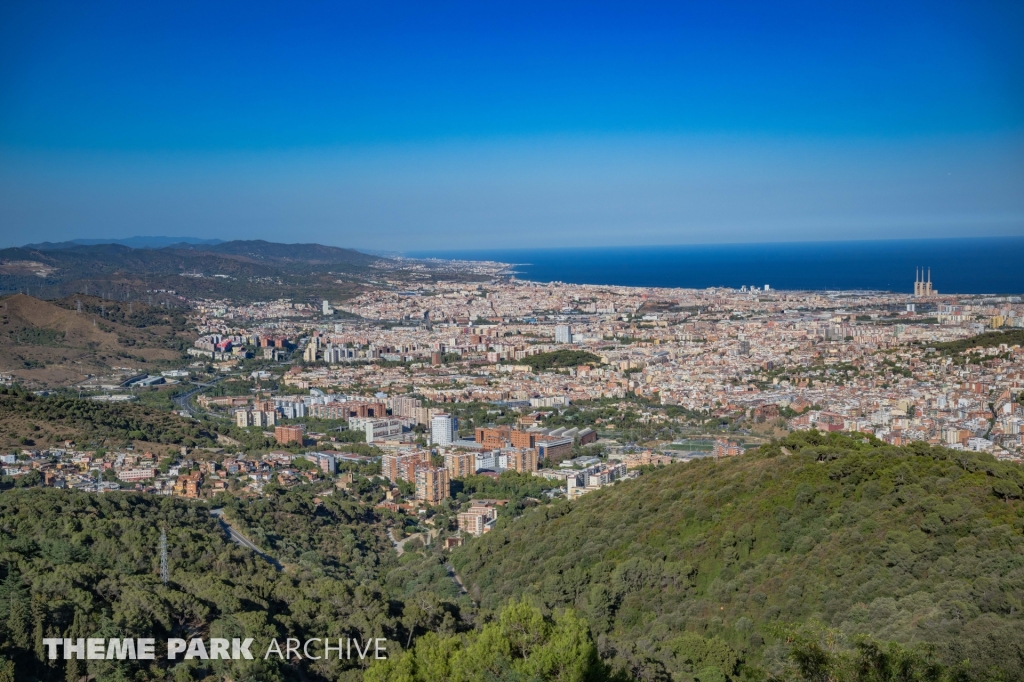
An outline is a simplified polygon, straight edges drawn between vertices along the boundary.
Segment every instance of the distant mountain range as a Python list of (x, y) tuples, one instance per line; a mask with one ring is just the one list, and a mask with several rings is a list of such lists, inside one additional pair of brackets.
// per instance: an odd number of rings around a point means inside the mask
[(0, 295), (19, 292), (45, 299), (59, 299), (76, 293), (93, 294), (109, 300), (138, 300), (151, 294), (169, 292), (184, 298), (226, 298), (238, 301), (261, 301), (285, 298), (318, 302), (323, 298), (335, 303), (353, 296), (367, 285), (375, 285), (385, 272), (390, 280), (426, 281), (442, 276), (477, 281), (487, 277), (470, 273), (457, 273), (435, 263), (421, 262), (412, 267), (407, 262), (344, 248), (314, 244), (287, 244), (256, 240), (220, 241), (170, 237), (135, 237), (115, 243), (111, 240), (77, 240), (0, 249)]
[(192, 237), (144, 236), (136, 236), (122, 239), (77, 239), (61, 242), (44, 242), (36, 244), (28, 244), (21, 248), (41, 250), (56, 250), (85, 245), (116, 244), (133, 248), (161, 248), (172, 245), (185, 244), (203, 244), (214, 245), (223, 243), (223, 240), (215, 239), (204, 239)]
[[(357, 283), (374, 277), (378, 266), (389, 267), (389, 260), (348, 249), (312, 244), (280, 244), (260, 240), (198, 243), (176, 242), (162, 247), (136, 240), (136, 247), (116, 243), (84, 244), (73, 242), (39, 244), (0, 250), (0, 293), (21, 291), (43, 298), (60, 298), (75, 293), (95, 293), (117, 299), (136, 297), (155, 290), (173, 290), (186, 297), (223, 297), (236, 299), (263, 300), (282, 297), (342, 299), (358, 291)], [(173, 238), (132, 238), (141, 241)]]
[(222, 242), (215, 244), (179, 244), (174, 247), (183, 251), (191, 250), (214, 253), (234, 258), (249, 260), (256, 262), (271, 262), (280, 265), (292, 264), (315, 265), (351, 265), (368, 266), (385, 259), (350, 249), (313, 244), (283, 244), (260, 240)]

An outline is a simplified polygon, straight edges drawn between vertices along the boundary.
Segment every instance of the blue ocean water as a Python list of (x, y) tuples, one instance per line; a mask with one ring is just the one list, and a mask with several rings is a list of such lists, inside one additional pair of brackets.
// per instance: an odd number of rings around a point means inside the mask
[(881, 290), (912, 293), (916, 266), (931, 267), (933, 287), (941, 293), (992, 294), (1024, 294), (1024, 237), (993, 238), (708, 245), (430, 251), (412, 253), (408, 256), (502, 261), (516, 264), (517, 276), (534, 281), (639, 286), (700, 288), (723, 286), (736, 288), (745, 285), (787, 290)]

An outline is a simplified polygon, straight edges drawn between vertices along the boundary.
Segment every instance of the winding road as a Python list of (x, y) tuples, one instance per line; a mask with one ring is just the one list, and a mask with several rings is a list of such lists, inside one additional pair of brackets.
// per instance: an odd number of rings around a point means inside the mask
[(465, 587), (461, 579), (456, 572), (453, 566), (449, 563), (444, 564), (449, 576), (457, 586), (462, 594), (468, 594), (468, 591)]
[[(404, 551), (404, 544), (413, 538), (422, 537), (425, 533), (416, 533), (400, 541), (395, 538), (390, 527), (387, 532), (389, 538), (398, 555), (401, 556)], [(461, 594), (468, 594), (468, 591), (452, 565), (446, 562), (444, 565), (448, 576), (455, 584), (458, 588)]]
[(387, 534), (392, 544), (396, 551), (398, 556), (401, 556), (404, 552), (404, 546), (406, 542), (415, 538), (422, 538), (423, 533), (417, 533), (409, 536), (401, 540), (396, 540), (394, 536), (391, 528), (388, 528)]
[(221, 526), (228, 534), (231, 540), (238, 544), (251, 550), (279, 570), (283, 569), (282, 564), (277, 560), (264, 552), (227, 522), (224, 516), (224, 510), (221, 508), (211, 510), (211, 515), (216, 517)]

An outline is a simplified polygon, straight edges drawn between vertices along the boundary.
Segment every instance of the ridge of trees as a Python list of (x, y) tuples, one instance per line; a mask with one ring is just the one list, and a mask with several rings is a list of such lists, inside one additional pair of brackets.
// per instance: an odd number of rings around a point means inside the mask
[[(496, 529), (447, 556), (437, 545), (410, 544), (399, 558), (386, 533), (394, 513), (372, 507), (380, 488), (360, 477), (350, 495), (328, 485), (268, 486), (262, 498), (218, 497), (226, 520), (280, 564), (280, 569), (230, 541), (205, 503), (130, 493), (93, 494), (41, 488), (0, 493), (0, 680), (59, 680), (94, 674), (98, 680), (231, 679), (399, 682), (430, 680), (690, 681), (939, 682), (1022, 679), (1021, 603), (1024, 596), (1024, 481), (1019, 467), (984, 455), (917, 444), (896, 449), (870, 437), (799, 432), (738, 458), (646, 470), (642, 478), (593, 492), (571, 504), (556, 502), (500, 518)], [(272, 637), (387, 637), (389, 661), (231, 661), (48, 661), (40, 644), (42, 637), (256, 637), (258, 649)], [(159, 535), (169, 536), (170, 581), (159, 578)], [(446, 565), (449, 558), (470, 593), (461, 594)]]
[[(271, 638), (387, 638), (392, 655), (426, 632), (448, 633), (467, 628), (456, 603), (438, 598), (429, 581), (421, 582), (412, 595), (402, 580), (384, 580), (400, 567), (380, 520), (369, 505), (311, 485), (285, 490), (276, 487), (260, 500), (234, 500), (223, 508), (229, 520), (284, 566), (282, 570), (230, 541), (206, 505), (177, 498), (116, 492), (101, 495), (47, 488), (7, 491), (0, 495), (0, 680), (53, 681), (92, 675), (100, 681), (221, 679), (274, 681), (291, 679), (350, 682), (360, 680), (369, 659), (288, 662), (262, 658)], [(49, 661), (41, 642), (43, 637), (156, 637), (156, 661)], [(168, 637), (254, 637), (253, 660), (167, 661), (163, 648)], [(434, 571), (434, 558), (412, 552), (405, 560), (405, 578)], [(170, 581), (160, 582), (160, 530), (167, 533)], [(442, 567), (438, 579), (451, 584)]]
[[(364, 677), (364, 682), (434, 682), (440, 680), (451, 682), (476, 682), (486, 680), (557, 680), (561, 682), (596, 682), (613, 679), (610, 672), (600, 660), (588, 626), (572, 609), (547, 617), (535, 606), (526, 601), (512, 601), (502, 609), (495, 619), (480, 629), (461, 634), (443, 635), (429, 633), (420, 638), (413, 648), (396, 657), (377, 663), (369, 668)], [(618, 674), (614, 679), (629, 680), (624, 674)]]
[(576, 501), (545, 505), (514, 519), (500, 519), (495, 530), (454, 551), (451, 561), (484, 614), (498, 612), (507, 600), (528, 597), (550, 612), (573, 608), (591, 623), (602, 660), (646, 680), (706, 680), (698, 674), (705, 665), (692, 651), (726, 649), (733, 653), (715, 665), (725, 680), (784, 674), (789, 656), (773, 633), (779, 626), (819, 620), (843, 637), (840, 654), (852, 657), (858, 635), (909, 649), (931, 646), (935, 661), (972, 679), (1024, 680), (1024, 518), (1024, 476), (1018, 464), (1000, 462), (985, 454), (949, 450), (920, 443), (898, 448), (858, 435), (799, 432), (738, 458), (673, 465), (589, 494)]
[(45, 423), (49, 430), (66, 433), (69, 439), (111, 439), (115, 441), (137, 440), (158, 443), (185, 445), (190, 447), (212, 444), (216, 437), (200, 425), (177, 415), (135, 404), (109, 404), (83, 399), (64, 393), (40, 396), (16, 387), (0, 388), (0, 422), (17, 418)]
[(997, 347), (1002, 344), (1012, 345), (1024, 345), (1024, 328), (1005, 331), (991, 331), (960, 340), (930, 344), (934, 348), (944, 354), (960, 354), (972, 348), (986, 348)]

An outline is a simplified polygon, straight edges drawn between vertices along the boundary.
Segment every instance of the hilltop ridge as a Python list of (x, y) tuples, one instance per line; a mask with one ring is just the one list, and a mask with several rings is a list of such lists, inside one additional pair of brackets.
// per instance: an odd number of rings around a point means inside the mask
[(169, 245), (186, 243), (191, 244), (220, 244), (223, 240), (217, 239), (204, 239), (193, 237), (141, 236), (128, 237), (130, 238), (92, 239), (76, 239), (60, 242), (45, 242), (22, 245), (24, 249), (47, 250), (63, 249), (82, 245), (117, 244), (134, 248), (161, 248)]
[(599, 490), (574, 502), (547, 506), (511, 520), (454, 552), (452, 562), (483, 609), (498, 610), (507, 599), (526, 596), (553, 610), (572, 606), (585, 614), (597, 634), (602, 656), (631, 669), (659, 670), (675, 679), (691, 679), (687, 637), (727, 643), (736, 664), (731, 677), (745, 664), (779, 672), (785, 661), (773, 642), (773, 627), (818, 622), (837, 631), (849, 646), (856, 635), (935, 647), (940, 660), (950, 666), (965, 662), (974, 675), (1024, 680), (1024, 641), (1018, 636), (1024, 621), (1024, 477), (1019, 466), (978, 453), (953, 451), (921, 443), (895, 448), (869, 437), (796, 433), (753, 453), (720, 462), (706, 460), (649, 471), (638, 480)]
[(44, 301), (22, 293), (3, 298), (0, 304), (0, 336), (7, 344), (8, 352), (0, 355), (0, 371), (10, 373), (22, 380), (31, 380), (43, 385), (61, 385), (82, 380), (88, 374), (107, 371), (112, 364), (160, 362), (179, 359), (182, 351), (195, 337), (186, 330), (185, 319), (171, 310), (166, 310), (141, 302), (125, 303), (106, 301), (93, 296), (74, 296), (54, 302)]
[(78, 293), (103, 293), (105, 298), (116, 300), (137, 299), (151, 291), (170, 292), (180, 298), (224, 298), (241, 301), (270, 300), (284, 298), (346, 300), (375, 283), (383, 271), (392, 279), (428, 280), (441, 274), (450, 279), (486, 279), (470, 272), (457, 272), (438, 263), (399, 261), (350, 249), (314, 244), (287, 244), (256, 240), (221, 241), (209, 240), (205, 243), (178, 243), (162, 245), (104, 243), (44, 243), (0, 250), (0, 293), (22, 291), (50, 300)]
[(367, 254), (353, 249), (328, 246), (312, 243), (300, 243), (290, 244), (269, 242), (264, 240), (236, 240), (214, 244), (201, 243), (193, 244), (177, 244), (166, 248), (181, 251), (204, 251), (222, 255), (242, 258), (256, 262), (270, 262), (282, 265), (297, 263), (308, 265), (351, 265), (368, 266), (387, 259)]

